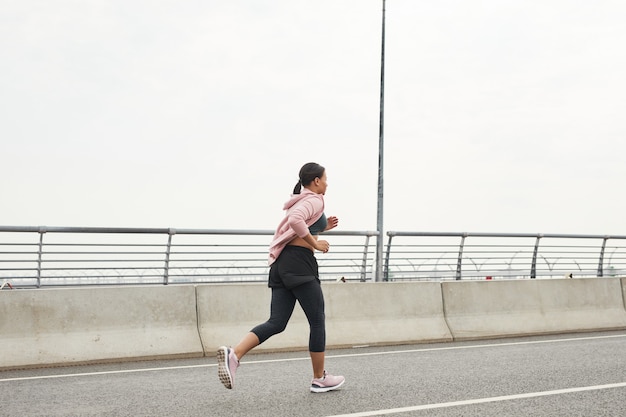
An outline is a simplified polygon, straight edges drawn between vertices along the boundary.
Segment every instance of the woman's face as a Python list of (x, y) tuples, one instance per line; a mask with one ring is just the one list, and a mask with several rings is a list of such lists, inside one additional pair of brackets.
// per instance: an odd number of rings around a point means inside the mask
[(323, 195), (325, 194), (327, 187), (327, 178), (325, 170), (321, 177), (316, 178), (314, 181), (316, 186), (316, 190), (313, 190), (316, 192)]

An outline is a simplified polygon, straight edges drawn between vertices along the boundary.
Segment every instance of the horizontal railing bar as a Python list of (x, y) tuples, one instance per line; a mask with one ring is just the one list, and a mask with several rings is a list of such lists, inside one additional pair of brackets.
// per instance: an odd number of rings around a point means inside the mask
[[(245, 229), (241, 230), (225, 229), (186, 229), (164, 228), (138, 228), (116, 227), (65, 227), (43, 226), (0, 226), (0, 232), (26, 232), (49, 233), (91, 233), (95, 234), (99, 233), (104, 234), (181, 234), (226, 235), (273, 235), (275, 230), (263, 230)], [(328, 231), (323, 234), (341, 236), (378, 236), (378, 231)]]
[(135, 252), (85, 252), (81, 251), (61, 252), (55, 252), (43, 251), (41, 256), (54, 255), (155, 255), (162, 256), (165, 251), (153, 252), (149, 251)]
[(0, 271), (6, 272), (11, 271), (29, 271), (36, 270), (36, 268), (35, 267), (25, 268), (27, 267), (23, 267), (21, 268), (0, 268)]
[(138, 247), (157, 248), (164, 247), (167, 245), (165, 243), (161, 243), (157, 244), (153, 243), (136, 243), (132, 244), (124, 243), (44, 243), (43, 247), (61, 248), (64, 247), (72, 248), (77, 247), (117, 247), (134, 248)]
[(457, 232), (410, 232), (388, 231), (387, 236), (395, 237), (406, 236), (411, 237), (418, 236), (441, 237), (481, 237), (530, 238), (555, 238), (600, 239), (626, 239), (626, 235), (600, 235), (578, 234), (559, 234), (537, 233), (505, 233)]

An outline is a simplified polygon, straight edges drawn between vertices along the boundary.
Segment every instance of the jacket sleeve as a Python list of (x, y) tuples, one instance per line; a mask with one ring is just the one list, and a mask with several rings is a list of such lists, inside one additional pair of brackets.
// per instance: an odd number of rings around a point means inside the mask
[(299, 237), (303, 238), (307, 236), (309, 233), (307, 222), (311, 224), (321, 216), (324, 207), (323, 200), (316, 196), (315, 197), (307, 198), (298, 203), (291, 209), (287, 215), (289, 225)]

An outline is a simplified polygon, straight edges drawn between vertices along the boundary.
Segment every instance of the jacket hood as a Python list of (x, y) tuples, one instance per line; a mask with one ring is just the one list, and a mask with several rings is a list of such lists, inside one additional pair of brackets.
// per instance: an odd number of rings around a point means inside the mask
[(283, 210), (287, 210), (294, 206), (297, 202), (310, 198), (322, 198), (322, 195), (309, 190), (305, 188), (303, 188), (300, 194), (292, 194), (289, 200), (283, 205)]

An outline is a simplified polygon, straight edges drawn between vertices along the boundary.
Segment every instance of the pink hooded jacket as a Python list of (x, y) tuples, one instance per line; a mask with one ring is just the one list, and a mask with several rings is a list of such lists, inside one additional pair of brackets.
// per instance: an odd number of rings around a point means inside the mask
[(292, 194), (291, 198), (284, 205), (283, 210), (286, 210), (286, 216), (279, 224), (269, 248), (269, 265), (274, 263), (286, 245), (297, 236), (302, 238), (306, 237), (309, 232), (308, 227), (315, 223), (322, 215), (324, 211), (324, 199), (322, 194), (318, 194), (303, 187), (301, 194)]

